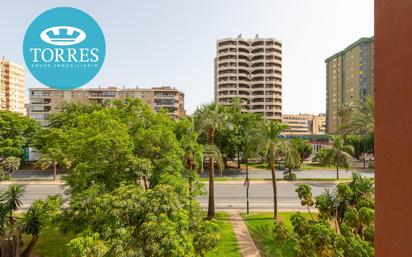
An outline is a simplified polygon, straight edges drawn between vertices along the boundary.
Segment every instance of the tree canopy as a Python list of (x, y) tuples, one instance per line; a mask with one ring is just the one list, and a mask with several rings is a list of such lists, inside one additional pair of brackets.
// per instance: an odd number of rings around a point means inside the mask
[(32, 144), (34, 136), (40, 128), (36, 121), (28, 117), (9, 111), (5, 111), (1, 110), (0, 113), (0, 158), (5, 158), (11, 156), (17, 157), (21, 157), (23, 153), (23, 147), (29, 146)]

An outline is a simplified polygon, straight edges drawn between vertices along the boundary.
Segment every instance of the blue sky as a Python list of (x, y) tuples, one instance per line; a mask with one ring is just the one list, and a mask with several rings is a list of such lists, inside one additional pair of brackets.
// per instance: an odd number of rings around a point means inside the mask
[[(20, 64), (24, 64), (22, 53), (22, 41), (26, 30), (32, 20), (43, 11), (54, 7), (65, 6), (76, 7), (90, 14), (100, 25), (105, 35), (107, 48), (105, 64), (99, 73), (86, 87), (108, 86), (145, 87), (168, 85), (181, 89), (186, 95), (186, 109), (191, 113), (199, 104), (213, 101), (214, 75), (213, 59), (216, 51), (216, 39), (235, 36), (241, 34), (245, 37), (253, 37), (257, 34), (262, 37), (273, 37), (283, 41), (283, 113), (317, 113), (325, 111), (326, 79), (324, 59), (335, 53), (361, 37), (373, 35), (373, 0), (211, 0), (205, 1), (161, 0), (98, 0), (59, 1), (43, 0), (34, 1), (20, 0), (0, 0), (0, 7), (2, 11), (0, 18), (0, 55)], [(30, 87), (41, 87), (28, 71), (26, 77), (26, 89)]]

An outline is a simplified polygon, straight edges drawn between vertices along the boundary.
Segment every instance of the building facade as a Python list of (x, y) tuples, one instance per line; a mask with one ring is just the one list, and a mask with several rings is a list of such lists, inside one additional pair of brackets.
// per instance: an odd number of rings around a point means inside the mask
[(48, 122), (51, 114), (61, 111), (65, 103), (69, 103), (90, 104), (88, 103), (104, 104), (119, 99), (136, 98), (140, 99), (157, 112), (164, 108), (172, 118), (177, 119), (185, 116), (184, 101), (184, 93), (172, 87), (156, 87), (144, 89), (138, 89), (111, 87), (105, 88), (92, 88), (68, 90), (56, 90), (48, 88), (33, 88), (29, 89), (29, 110), (30, 116), (46, 127), (50, 124)]
[(325, 134), (326, 121), (325, 120), (325, 114), (314, 115), (312, 114), (299, 114), (295, 115), (289, 114), (283, 114), (282, 117), (282, 123), (289, 126), (289, 130), (284, 132), (285, 135), (296, 136), (304, 135), (308, 135), (313, 134), (311, 135)]
[(25, 113), (24, 102), (24, 70), (23, 66), (13, 63), (3, 57), (0, 60), (0, 110), (8, 110), (19, 113), (23, 114)]
[(215, 60), (215, 102), (221, 105), (229, 105), (233, 98), (240, 98), (242, 107), (245, 112), (250, 112), (263, 114), (268, 119), (281, 120), (282, 114), (282, 43), (274, 38), (261, 38), (257, 36), (253, 39), (248, 39), (242, 38), (240, 34), (237, 38), (226, 38), (217, 41), (217, 52)]
[(326, 79), (327, 83), (326, 88), (326, 114), (327, 132), (331, 134), (336, 133), (341, 123), (338, 113), (340, 106), (344, 104), (356, 104), (357, 101), (363, 101), (367, 95), (374, 95), (374, 37), (370, 38), (362, 38), (357, 41), (346, 48), (325, 60), (326, 64)]

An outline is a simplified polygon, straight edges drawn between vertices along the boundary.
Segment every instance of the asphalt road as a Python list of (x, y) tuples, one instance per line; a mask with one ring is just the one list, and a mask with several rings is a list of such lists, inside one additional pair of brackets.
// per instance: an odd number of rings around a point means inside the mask
[[(226, 184), (217, 183), (215, 186), (215, 201), (216, 209), (221, 210), (244, 210), (246, 207), (246, 189), (242, 183), (230, 184)], [(273, 200), (272, 185), (269, 183), (253, 183), (253, 180), (250, 185), (250, 207), (252, 211), (270, 211), (273, 207)], [(43, 199), (50, 195), (63, 193), (64, 189), (61, 185), (41, 185), (33, 184), (31, 185), (25, 185), (25, 192), (22, 201), (23, 205), (21, 209), (27, 209), (31, 202), (37, 199)], [(286, 184), (278, 183), (278, 199), (279, 209), (284, 210), (289, 210), (302, 209), (302, 208), (295, 192), (296, 184)], [(326, 183), (306, 183), (312, 186), (312, 191), (315, 196), (325, 191), (325, 188), (334, 188), (336, 184)], [(202, 208), (207, 208), (208, 198), (206, 193), (204, 196), (198, 197)], [(6, 185), (0, 185), (0, 190), (2, 190), (8, 186)], [(207, 185), (205, 185), (205, 189), (207, 189)]]
[[(53, 172), (49, 170), (45, 171), (39, 170), (19, 170), (12, 173), (12, 178), (18, 180), (49, 180), (53, 178)], [(332, 179), (336, 178), (336, 170), (323, 170), (305, 170), (304, 171), (296, 170), (293, 171), (297, 176), (298, 179)], [(219, 172), (215, 172), (215, 177), (232, 178), (245, 178), (246, 172), (244, 169), (225, 169), (222, 176), (219, 175)], [(269, 170), (254, 169), (249, 171), (249, 177), (255, 179), (271, 179), (271, 174)], [(352, 171), (347, 171), (343, 169), (339, 171), (340, 178), (350, 178), (352, 175)], [(370, 177), (374, 177), (374, 172), (370, 170), (366, 170), (360, 169), (358, 172), (363, 176)], [(283, 171), (276, 171), (277, 178), (283, 178)], [(207, 169), (204, 173), (200, 174), (201, 177), (208, 177), (208, 173)], [(67, 173), (63, 172), (60, 172), (56, 175), (59, 177), (63, 176)]]
[[(298, 170), (294, 170), (293, 173), (295, 173), (298, 179), (332, 179), (336, 178), (336, 170), (306, 170), (302, 171)], [(245, 178), (246, 171), (242, 169), (227, 169), (223, 171), (223, 177), (216, 173), (214, 177), (231, 178)], [(255, 169), (249, 171), (249, 177), (255, 179), (271, 179), (271, 172), (268, 170), (259, 170)], [(343, 169), (339, 171), (339, 178), (352, 178), (352, 172), (358, 172), (363, 176), (370, 177), (374, 177), (374, 172), (361, 170), (357, 171), (347, 171)], [(281, 179), (283, 176), (283, 171), (276, 171), (276, 177)], [(200, 174), (201, 177), (208, 177), (208, 171), (203, 172), (205, 173)]]

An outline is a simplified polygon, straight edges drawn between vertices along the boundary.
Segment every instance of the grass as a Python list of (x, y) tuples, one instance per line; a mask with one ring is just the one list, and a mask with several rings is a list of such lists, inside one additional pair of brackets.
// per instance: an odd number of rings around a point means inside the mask
[[(268, 163), (264, 162), (262, 163), (249, 163), (249, 166), (255, 168), (260, 169), (264, 169), (268, 170), (270, 169), (270, 165), (269, 167)], [(242, 165), (243, 169), (245, 166), (243, 163)]]
[[(248, 215), (246, 214), (242, 215), (248, 227), (249, 231), (259, 250), (262, 257), (294, 257), (293, 246), (290, 242), (284, 245), (278, 244), (274, 239), (272, 235), (273, 213), (253, 213)], [(287, 229), (291, 230), (292, 226), (290, 222), (290, 216), (294, 213), (290, 212), (279, 212), (279, 217), (284, 223)], [(303, 213), (303, 215), (309, 217), (309, 213)]]
[(302, 163), (299, 169), (300, 170), (331, 170), (336, 170), (336, 167), (334, 166), (320, 166), (316, 164), (304, 163)]
[(220, 228), (221, 229), (220, 234), (220, 238), (217, 249), (208, 253), (206, 256), (209, 257), (240, 257), (240, 253), (236, 237), (233, 230), (232, 226), (229, 220), (229, 214), (222, 212), (216, 213), (216, 221)]
[[(66, 256), (66, 252), (67, 248), (66, 246), (69, 241), (74, 238), (74, 234), (62, 234), (58, 228), (50, 225), (44, 227), (41, 232), (39, 239), (34, 249), (32, 256), (39, 257), (62, 257)], [(28, 243), (29, 237), (24, 237), (25, 241)]]
[[(62, 257), (66, 256), (67, 246), (66, 246), (75, 236), (72, 234), (62, 234), (56, 226), (56, 228), (50, 225), (49, 226), (45, 226), (41, 232), (39, 239), (34, 249), (32, 256), (35, 257)], [(216, 214), (216, 223), (220, 226), (221, 230), (221, 236), (218, 245), (217, 249), (213, 251), (208, 253), (207, 257), (216, 257), (220, 256), (229, 257), (240, 257), (240, 253), (232, 226), (229, 221), (229, 217), (227, 213), (220, 212)], [(31, 239), (27, 236), (24, 237), (25, 242)]]

